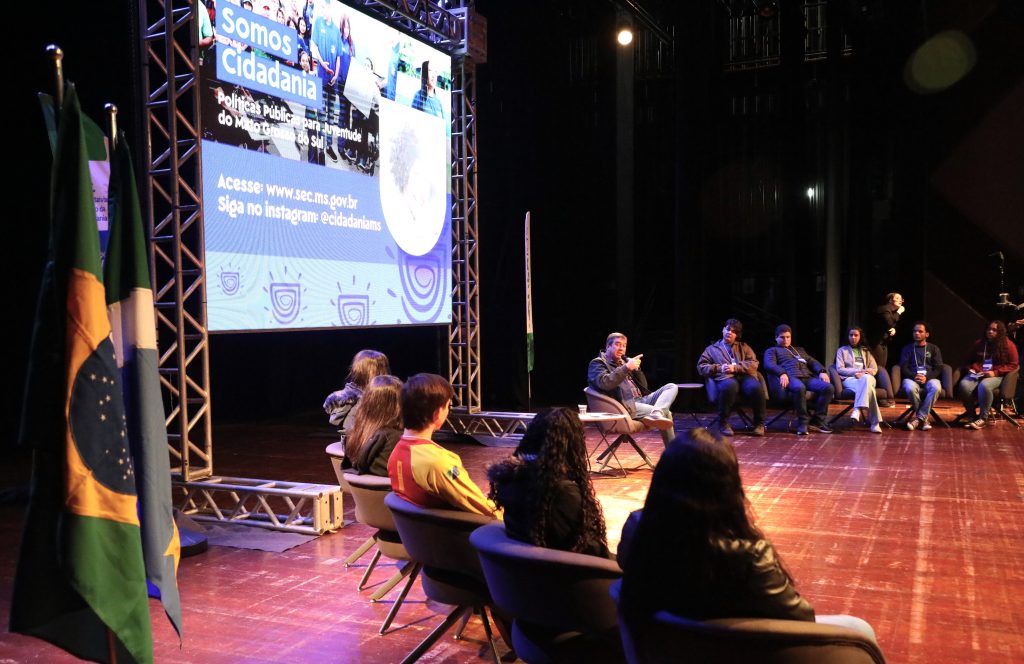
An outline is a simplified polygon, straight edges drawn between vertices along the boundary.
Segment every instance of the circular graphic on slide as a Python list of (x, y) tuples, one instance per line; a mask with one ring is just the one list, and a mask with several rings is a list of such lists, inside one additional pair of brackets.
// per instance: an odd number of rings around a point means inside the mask
[(447, 201), (447, 140), (445, 123), (443, 119), (382, 98), (380, 106), (380, 195), (382, 208), (388, 229), (401, 249), (411, 255), (422, 256), (434, 247), (444, 226)]

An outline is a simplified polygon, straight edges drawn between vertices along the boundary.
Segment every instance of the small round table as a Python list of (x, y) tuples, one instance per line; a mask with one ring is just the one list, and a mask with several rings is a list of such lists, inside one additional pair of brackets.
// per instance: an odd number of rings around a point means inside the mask
[[(705, 387), (703, 383), (677, 383), (676, 385), (679, 391), (701, 390)], [(703, 424), (693, 407), (693, 396), (691, 395), (687, 402), (690, 407), (687, 409), (695, 421), (698, 427), (703, 426)]]

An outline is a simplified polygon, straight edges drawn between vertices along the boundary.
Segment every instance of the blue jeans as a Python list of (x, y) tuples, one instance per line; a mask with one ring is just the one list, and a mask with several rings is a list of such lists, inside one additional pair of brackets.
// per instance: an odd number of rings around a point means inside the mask
[(810, 391), (815, 394), (814, 407), (816, 421), (823, 421), (828, 412), (828, 406), (834, 398), (834, 388), (830, 382), (823, 381), (820, 377), (814, 377), (799, 379), (791, 377), (786, 388), (782, 389), (781, 384), (777, 384), (778, 391), (775, 395), (778, 400), (790, 399), (800, 424), (805, 424), (810, 420), (806, 403), (806, 393)]
[(958, 384), (958, 394), (965, 409), (969, 413), (973, 413), (975, 391), (977, 395), (979, 408), (978, 418), (986, 418), (994, 399), (994, 390), (1000, 387), (1003, 377), (986, 377), (979, 380), (966, 376)]
[[(915, 414), (918, 419), (927, 420), (933, 404), (941, 388), (941, 382), (937, 379), (930, 379), (923, 385), (910, 378), (905, 378), (902, 382), (902, 389), (910, 400), (912, 405), (915, 410)], [(922, 390), (925, 393), (922, 401)]]
[[(674, 418), (670, 409), (677, 396), (678, 388), (675, 384), (670, 383), (663, 386), (651, 393), (635, 401), (635, 408), (634, 419), (640, 419), (650, 414), (654, 411), (659, 411), (670, 420)], [(666, 445), (675, 437), (674, 426), (660, 432)]]

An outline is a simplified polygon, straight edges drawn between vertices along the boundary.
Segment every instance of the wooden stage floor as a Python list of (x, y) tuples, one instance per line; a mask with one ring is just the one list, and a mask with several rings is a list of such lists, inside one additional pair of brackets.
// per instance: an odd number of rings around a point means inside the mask
[[(748, 492), (761, 524), (785, 559), (801, 591), (820, 613), (851, 613), (871, 622), (889, 663), (1024, 662), (1024, 435), (1004, 422), (980, 431), (934, 429), (928, 432), (885, 431), (880, 437), (861, 430), (797, 438), (779, 426), (761, 439), (739, 435), (734, 439)], [(151, 604), (158, 662), (395, 662), (412, 649), (441, 619), (416, 585), (386, 637), (376, 633), (391, 605), (390, 596), (375, 604), (354, 589), (367, 560), (347, 569), (341, 561), (370, 534), (365, 527), (355, 524), (280, 554), (213, 546), (208, 552), (182, 561), (179, 578), (184, 616), (184, 640), (181, 648), (156, 602)], [(323, 449), (333, 436), (319, 416), (309, 415), (290, 423), (228, 424), (215, 427), (215, 471), (224, 475), (334, 484), (335, 480)], [(628, 513), (642, 504), (652, 473), (638, 470), (627, 477), (595, 480), (614, 543)], [(0, 621), (6, 630), (15, 557), (24, 508), (0, 506)], [(480, 623), (472, 620), (462, 641), (443, 638), (422, 662), (487, 662)], [(61, 662), (73, 659), (47, 643), (0, 631), (0, 662)], [(486, 467), (511, 450), (455, 443), (473, 477), (482, 484)], [(1, 488), (25, 480), (28, 464), (20, 463), (0, 470)], [(661, 450), (660, 437), (643, 433), (641, 445), (655, 459)], [(395, 570), (389, 565), (374, 572), (370, 586), (384, 582)], [(960, 410), (950, 402), (938, 412), (949, 420)], [(638, 457), (627, 452), (623, 463), (634, 465)], [(885, 409), (886, 418), (894, 418), (900, 409)], [(346, 500), (346, 518), (351, 518), (351, 500)]]

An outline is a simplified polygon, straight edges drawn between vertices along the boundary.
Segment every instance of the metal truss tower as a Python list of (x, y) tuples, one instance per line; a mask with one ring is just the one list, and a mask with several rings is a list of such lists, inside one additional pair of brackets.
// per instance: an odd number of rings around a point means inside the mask
[(211, 476), (213, 471), (209, 375), (209, 349), (205, 303), (205, 271), (201, 195), (202, 166), (200, 161), (199, 98), (193, 3), (187, 0), (144, 1), (139, 4), (142, 50), (142, 84), (146, 133), (146, 171), (143, 197), (152, 208), (152, 227), (150, 247), (159, 354), (158, 366), (164, 394), (172, 472), (189, 481)]

